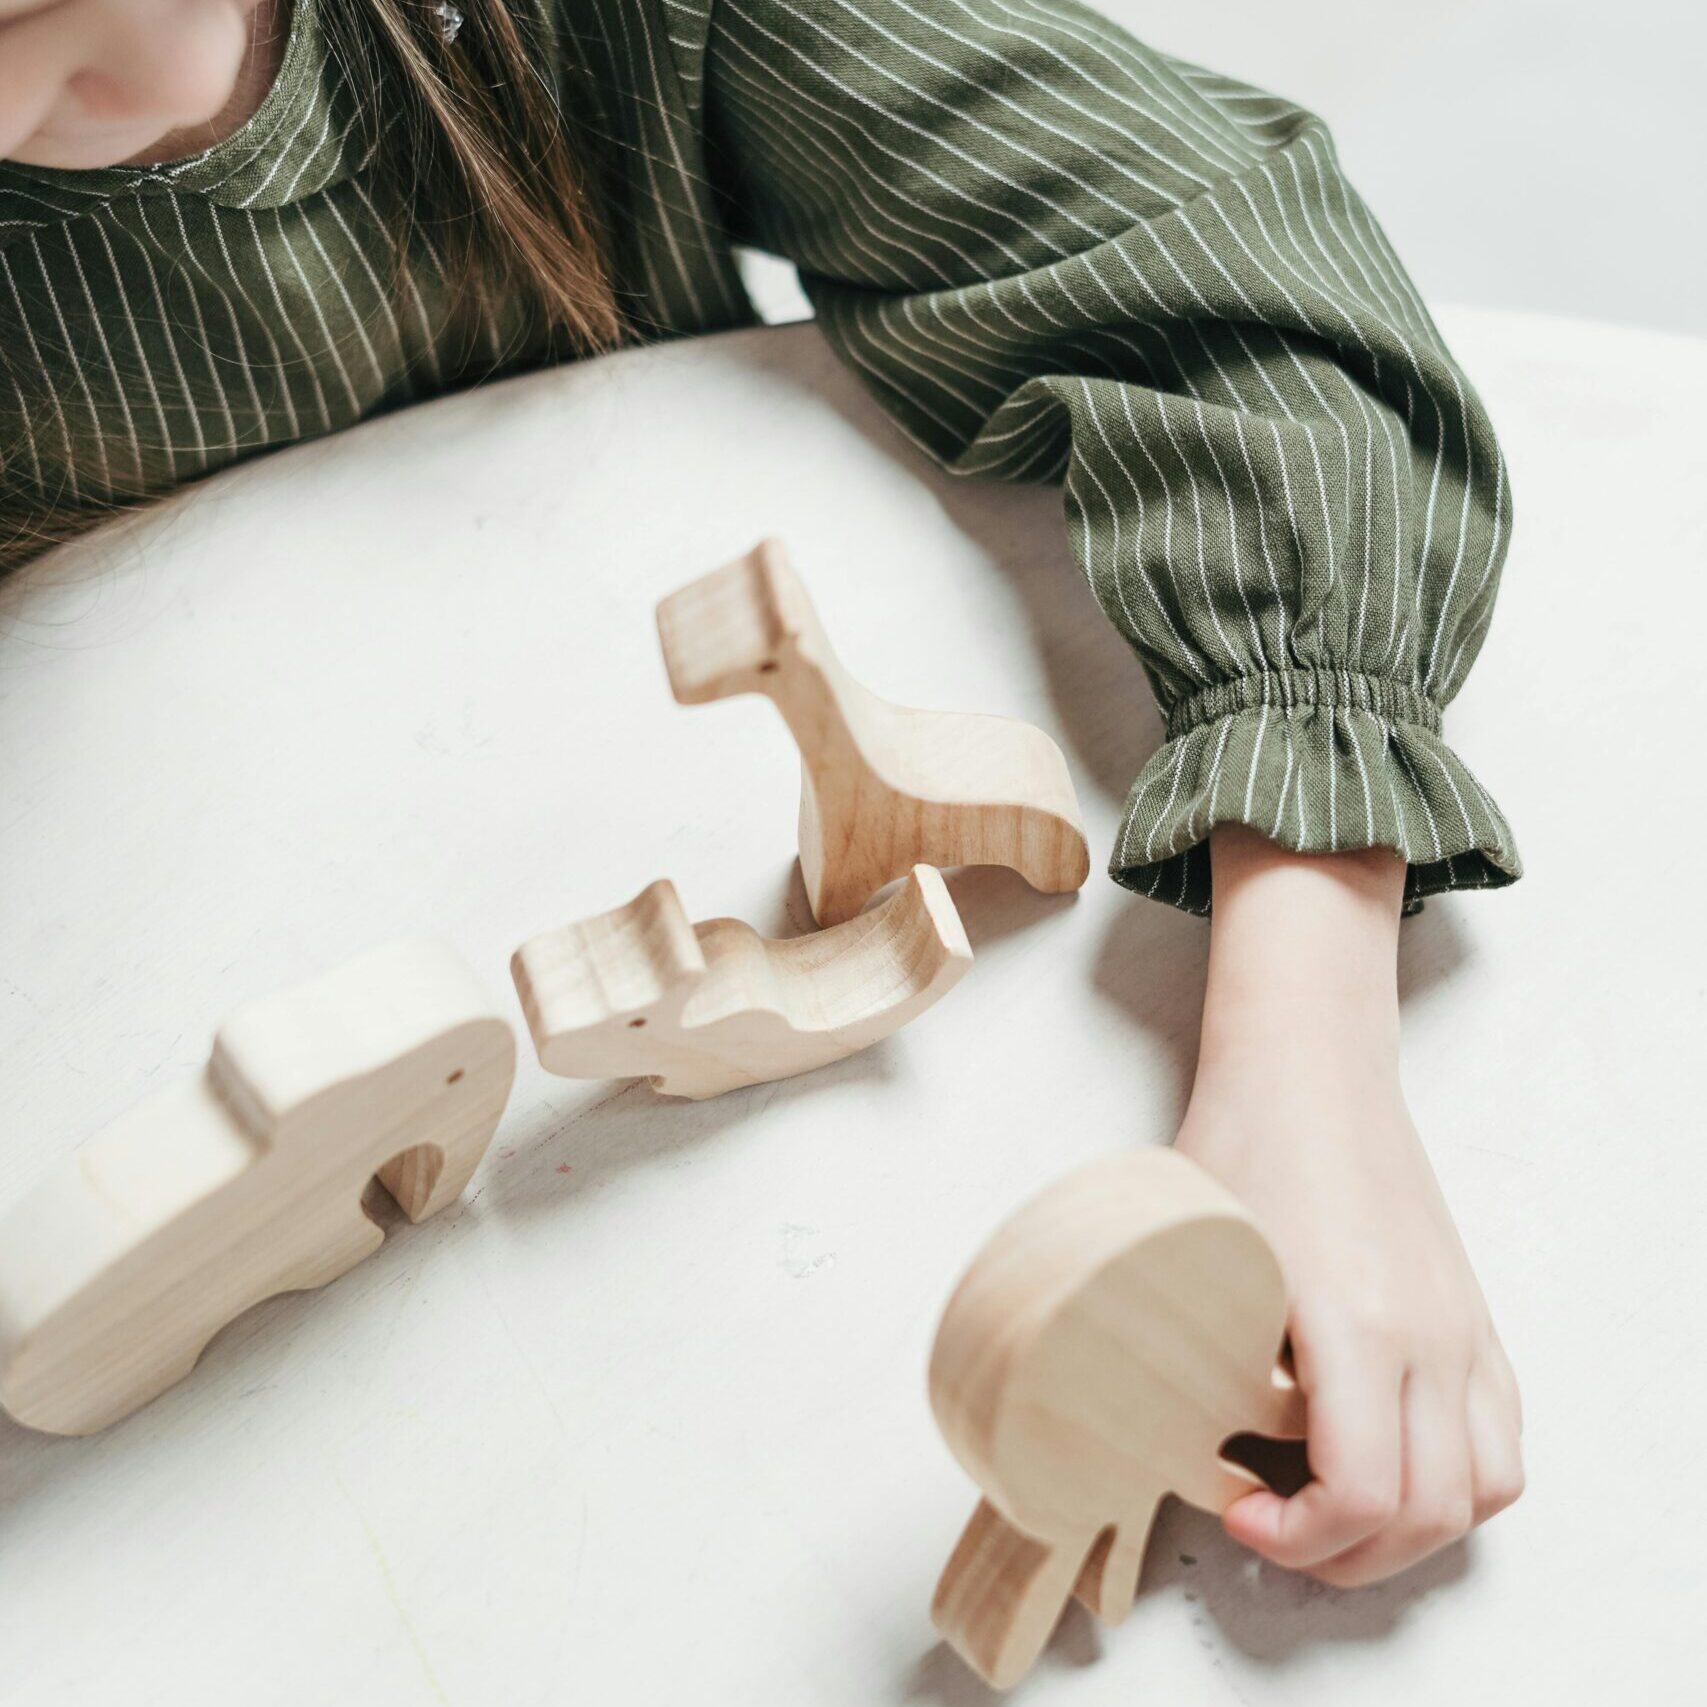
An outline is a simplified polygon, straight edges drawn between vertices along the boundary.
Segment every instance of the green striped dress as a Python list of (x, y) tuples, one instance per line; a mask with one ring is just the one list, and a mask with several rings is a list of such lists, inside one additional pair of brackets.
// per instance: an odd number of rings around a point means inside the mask
[[(1076, 0), (555, 0), (579, 60), (560, 80), (623, 164), (610, 189), (620, 299), (643, 338), (671, 337), (751, 323), (734, 246), (762, 247), (795, 263), (827, 339), (916, 444), (955, 474), (1061, 485), (1072, 550), (1100, 605), (1140, 656), (1165, 716), (1166, 738), (1132, 785), (1110, 868), (1130, 888), (1197, 912), (1210, 906), (1207, 831), (1237, 820), (1299, 851), (1391, 846), (1408, 859), (1407, 905), (1432, 892), (1513, 882), (1521, 865), (1504, 816), (1439, 731), (1489, 626), (1512, 517), (1507, 474), (1487, 417), (1374, 219), (1341, 173), (1327, 130), (1297, 106), (1148, 49)], [(168, 166), (69, 173), (0, 164), (0, 524), (26, 528), (32, 512), (170, 488), (262, 450), (333, 431), (467, 378), (445, 370), (450, 309), (430, 243), (416, 240), (400, 270), (367, 187), (356, 118), (316, 26), (316, 0), (297, 0), (281, 77), (250, 124), (204, 155)], [(487, 368), (537, 362), (542, 346), (512, 303), (483, 303)]]

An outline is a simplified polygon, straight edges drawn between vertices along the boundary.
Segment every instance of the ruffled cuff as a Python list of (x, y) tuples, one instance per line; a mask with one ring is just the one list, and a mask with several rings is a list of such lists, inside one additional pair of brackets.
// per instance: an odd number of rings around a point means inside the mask
[(1380, 846), (1395, 849), (1408, 861), (1403, 910), (1415, 913), (1426, 896), (1457, 889), (1504, 887), (1521, 876), (1521, 858), (1502, 812), (1440, 735), (1440, 709), (1406, 684), (1349, 672), (1294, 670), (1247, 676), (1210, 687), (1174, 705), (1167, 718), (1167, 739), (1147, 763), (1128, 798), (1110, 870), (1117, 883), (1204, 916), (1212, 910), (1207, 832), (1218, 823), (1239, 822), (1298, 852), (1331, 852)]

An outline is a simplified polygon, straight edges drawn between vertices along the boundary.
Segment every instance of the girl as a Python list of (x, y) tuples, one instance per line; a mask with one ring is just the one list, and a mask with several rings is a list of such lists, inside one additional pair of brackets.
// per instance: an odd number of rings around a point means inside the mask
[(1488, 626), (1510, 524), (1505, 470), (1484, 412), (1314, 118), (1287, 103), (1146, 49), (1076, 0), (458, 0), (0, 0), (0, 564), (15, 563), (109, 514), (248, 456), (498, 372), (751, 321), (733, 245), (760, 245), (796, 263), (826, 337), (922, 448), (958, 473), (1063, 484), (1071, 544), (1100, 603), (1141, 657), (1166, 715), (1167, 739), (1132, 787), (1111, 870), (1128, 887), (1214, 918), (1199, 1070), (1179, 1143), (1241, 1194), (1275, 1237), (1292, 1286), (1290, 1337), (1309, 1408), (1310, 1485), (1291, 1498), (1255, 1492), (1230, 1509), (1228, 1530), (1269, 1558), (1345, 1586), (1393, 1574), (1511, 1502), (1522, 1485), (1517, 1387), (1401, 1094), (1395, 960), (1400, 915), (1435, 891), (1509, 884), (1521, 868), (1502, 814), (1439, 733)]

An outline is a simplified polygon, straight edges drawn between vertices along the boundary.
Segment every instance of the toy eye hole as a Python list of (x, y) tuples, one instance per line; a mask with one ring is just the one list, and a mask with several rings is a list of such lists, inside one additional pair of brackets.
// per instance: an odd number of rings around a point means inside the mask
[(758, 669), (758, 673), (766, 674), (775, 672), (778, 668), (778, 664), (776, 660), (772, 659), (768, 659), (759, 664)]
[(628, 1029), (639, 1029), (644, 1027), (647, 1023), (645, 1017), (638, 1017), (628, 1022)]
[(447, 1086), (453, 1086), (465, 1077), (465, 1070), (459, 1068), (448, 1075), (445, 1082)]

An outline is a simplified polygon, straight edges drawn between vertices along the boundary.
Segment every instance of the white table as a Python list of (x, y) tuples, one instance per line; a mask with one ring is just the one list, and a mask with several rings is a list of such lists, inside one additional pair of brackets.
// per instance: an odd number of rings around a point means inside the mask
[[(820, 1075), (690, 1106), (523, 1071), (492, 1151), (460, 1209), (413, 1229), (326, 1292), (272, 1301), (221, 1336), (191, 1380), (104, 1437), (56, 1441), (0, 1421), (0, 1701), (7, 1703), (401, 1703), (856, 1707), (985, 1700), (929, 1629), (929, 1589), (973, 1495), (937, 1438), (922, 1393), (929, 1336), (954, 1276), (992, 1226), (1041, 1183), (1112, 1146), (1167, 1138), (1188, 1084), (1207, 927), (1094, 878), (1077, 900), (1043, 900), (1001, 872), (955, 879), (979, 963), (944, 1005), (890, 1043)], [(457, 943), (514, 1011), (504, 965), (520, 939), (673, 876), (695, 917), (729, 911), (779, 933), (805, 922), (792, 862), (796, 767), (778, 719), (756, 699), (683, 711), (665, 689), (649, 612), (661, 593), (775, 530), (791, 543), (843, 654), (860, 677), (900, 700), (1026, 715), (1063, 740), (1101, 862), (1125, 787), (1159, 734), (1138, 670), (1070, 566), (1055, 492), (950, 485), (903, 445), (807, 326), (681, 344), (463, 396), (261, 464), (7, 592), (0, 630), (0, 1199), (156, 1083), (198, 1067), (211, 1030), (237, 1002), (422, 927)], [(1506, 434), (1516, 472), (1518, 540), (1491, 645), (1448, 729), (1515, 821), (1532, 874), (1511, 893), (1437, 900), (1404, 931), (1408, 1087), (1526, 1387), (1531, 1493), (1487, 1532), (1390, 1586), (1344, 1595), (1254, 1563), (1205, 1516), (1173, 1507), (1159, 1529), (1138, 1609), (1111, 1637), (1072, 1617), (1023, 1698), (1028, 1704), (1678, 1702), (1703, 1658), (1702, 1443), (1707, 1158), (1698, 1091), (1704, 1011), (1701, 827), (1707, 346), (1548, 320), (1459, 312), (1447, 324)]]

